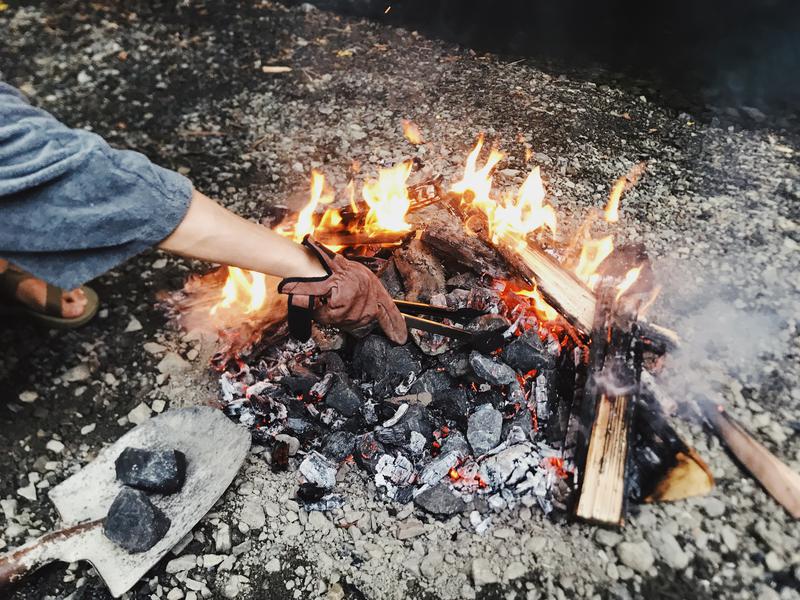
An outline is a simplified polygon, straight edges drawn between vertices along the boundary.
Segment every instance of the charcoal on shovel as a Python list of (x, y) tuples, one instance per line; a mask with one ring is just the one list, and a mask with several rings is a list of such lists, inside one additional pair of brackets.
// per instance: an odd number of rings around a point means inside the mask
[(123, 484), (149, 492), (167, 494), (177, 492), (183, 486), (186, 470), (186, 458), (182, 452), (175, 450), (164, 450), (156, 451), (145, 449), (128, 447), (119, 455), (115, 462), (116, 476)]
[(502, 426), (502, 414), (490, 405), (486, 404), (481, 406), (469, 417), (467, 433), (467, 439), (476, 456), (480, 456), (495, 448), (500, 442)]
[(484, 355), (476, 351), (470, 352), (470, 364), (475, 374), (482, 379), (492, 385), (506, 385), (516, 380), (516, 373), (510, 366), (500, 361)]
[(535, 368), (538, 371), (549, 368), (553, 368), (554, 364), (554, 360), (552, 356), (548, 351), (538, 334), (534, 331), (527, 331), (505, 347), (502, 353), (503, 360), (509, 365), (522, 373), (527, 373)]
[(113, 502), (104, 523), (104, 533), (107, 538), (121, 547), (131, 553), (140, 553), (148, 550), (161, 540), (170, 528), (171, 522), (158, 507), (154, 506), (148, 497), (144, 492), (124, 486)]
[(463, 499), (454, 492), (448, 483), (442, 482), (421, 491), (414, 499), (415, 504), (426, 511), (432, 514), (442, 516), (448, 516), (466, 511), (467, 505)]

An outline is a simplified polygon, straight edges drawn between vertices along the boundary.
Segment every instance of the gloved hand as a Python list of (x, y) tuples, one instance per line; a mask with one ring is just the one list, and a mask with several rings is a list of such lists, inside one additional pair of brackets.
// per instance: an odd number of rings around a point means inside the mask
[(364, 265), (347, 259), (306, 236), (302, 243), (314, 252), (328, 275), (318, 278), (286, 278), (279, 283), (278, 292), (289, 295), (289, 329), (294, 338), (305, 340), (310, 336), (311, 318), (322, 324), (332, 325), (347, 330), (359, 329), (377, 320), (387, 337), (399, 344), (406, 344), (408, 333), (404, 318), (395, 305), (391, 297), (376, 276)]

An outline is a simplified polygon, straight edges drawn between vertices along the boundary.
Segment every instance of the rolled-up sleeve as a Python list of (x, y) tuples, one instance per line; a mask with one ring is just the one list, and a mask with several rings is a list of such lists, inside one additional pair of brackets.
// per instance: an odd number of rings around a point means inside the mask
[(111, 148), (102, 138), (88, 131), (69, 128), (47, 113), (28, 104), (16, 90), (0, 82), (0, 256), (38, 277), (63, 288), (73, 288), (105, 272), (168, 237), (185, 216), (192, 194), (191, 181), (177, 173), (160, 167), (138, 152)]

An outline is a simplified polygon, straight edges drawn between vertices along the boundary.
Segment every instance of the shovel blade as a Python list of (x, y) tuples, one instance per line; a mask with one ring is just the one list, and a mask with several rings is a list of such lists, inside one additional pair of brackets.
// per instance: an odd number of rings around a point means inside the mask
[(79, 472), (52, 489), (49, 495), (66, 526), (90, 520), (103, 519), (122, 486), (116, 479), (114, 461), (127, 446), (157, 450), (177, 449), (183, 452), (187, 459), (186, 480), (181, 490), (172, 495), (150, 495), (151, 502), (162, 510), (171, 522), (168, 532), (154, 547), (144, 553), (130, 554), (106, 538), (99, 526), (84, 533), (66, 560), (87, 560), (95, 567), (115, 598), (127, 591), (178, 542), (182, 539), (213, 506), (233, 480), (249, 450), (251, 438), (247, 430), (233, 423), (220, 410), (203, 406), (168, 411), (137, 426), (101, 452), (96, 459)]

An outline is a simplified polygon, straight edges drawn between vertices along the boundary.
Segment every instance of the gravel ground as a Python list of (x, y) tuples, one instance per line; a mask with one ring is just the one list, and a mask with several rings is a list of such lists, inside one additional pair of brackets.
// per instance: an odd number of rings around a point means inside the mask
[[(798, 183), (798, 129), (785, 120), (779, 126), (751, 108), (681, 114), (633, 83), (593, 84), (590, 77), (553, 76), (525, 62), (476, 53), (376, 23), (343, 18), (305, 6), (187, 0), (175, 6), (159, 2), (14, 2), (0, 13), (0, 75), (71, 125), (91, 128), (117, 145), (135, 148), (192, 178), (197, 187), (244, 215), (257, 219), (303, 196), (312, 166), (340, 181), (354, 159), (366, 168), (415, 153), (448, 177), (455, 175), (477, 133), (483, 131), (511, 154), (499, 181), (511, 185), (524, 177), (523, 142), (533, 147), (567, 236), (592, 206), (602, 206), (611, 182), (643, 157), (651, 161), (647, 177), (623, 201), (620, 239), (646, 242), (665, 287), (653, 318), (683, 331), (688, 349), (675, 359), (670, 387), (681, 401), (699, 389), (722, 398), (755, 435), (791, 466), (800, 471), (800, 398), (798, 316), (800, 312), (800, 187)], [(497, 516), (486, 538), (473, 533), (456, 518), (442, 523), (375, 499), (373, 486), (356, 470), (340, 473), (351, 502), (335, 514), (305, 513), (293, 502), (295, 475), (271, 473), (267, 457), (255, 447), (236, 480), (211, 514), (128, 595), (132, 598), (465, 598), (614, 597), (800, 598), (800, 529), (733, 461), (710, 433), (689, 419), (675, 422), (709, 462), (719, 484), (710, 497), (669, 504), (633, 507), (627, 526), (618, 533), (570, 522), (553, 522), (526, 508)], [(217, 385), (207, 373), (200, 341), (170, 329), (154, 305), (156, 291), (177, 288), (196, 264), (150, 252), (94, 282), (104, 303), (99, 319), (77, 332), (47, 333), (24, 323), (3, 322), (0, 332), (0, 449), (7, 458), (0, 482), (0, 549), (13, 547), (51, 527), (56, 516), (45, 494), (146, 414), (214, 398)], [(109, 598), (95, 571), (83, 564), (49, 566), (17, 589), (12, 598)], [(414, 119), (430, 142), (416, 150), (401, 137), (400, 119)], [(261, 65), (290, 65), (294, 71), (279, 75), (262, 73)]]

